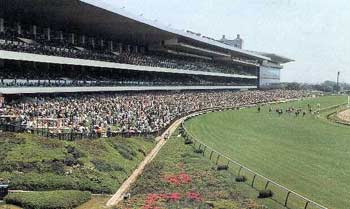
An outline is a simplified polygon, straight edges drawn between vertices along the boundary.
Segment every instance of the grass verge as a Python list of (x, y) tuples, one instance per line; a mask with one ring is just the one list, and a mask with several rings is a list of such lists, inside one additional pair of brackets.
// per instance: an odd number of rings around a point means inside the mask
[(121, 203), (117, 208), (141, 208), (145, 209), (166, 208), (219, 208), (228, 209), (249, 208), (253, 209), (258, 208), (282, 208), (282, 206), (271, 200), (257, 200), (258, 192), (252, 189), (247, 185), (243, 183), (237, 183), (233, 174), (227, 171), (218, 171), (215, 165), (205, 157), (198, 153), (195, 153), (192, 145), (185, 145), (183, 137), (178, 137), (174, 135), (169, 140), (151, 164), (147, 166), (143, 174), (132, 187), (130, 191), (131, 198)]

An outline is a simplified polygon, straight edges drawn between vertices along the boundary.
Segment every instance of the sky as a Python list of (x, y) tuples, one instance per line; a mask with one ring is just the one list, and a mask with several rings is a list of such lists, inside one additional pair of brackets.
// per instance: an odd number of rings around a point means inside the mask
[(224, 33), (227, 38), (235, 38), (238, 33), (244, 40), (244, 49), (274, 53), (294, 59), (295, 62), (287, 64), (281, 74), (281, 81), (292, 81), (312, 83), (318, 83), (328, 80), (336, 81), (337, 71), (341, 71), (340, 82), (350, 82), (350, 0), (344, 0), (226, 0), (102, 0), (108, 5), (115, 8), (120, 8), (136, 15), (142, 14), (144, 18), (157, 21), (165, 25), (170, 25), (174, 28), (194, 31), (213, 38), (220, 39)]

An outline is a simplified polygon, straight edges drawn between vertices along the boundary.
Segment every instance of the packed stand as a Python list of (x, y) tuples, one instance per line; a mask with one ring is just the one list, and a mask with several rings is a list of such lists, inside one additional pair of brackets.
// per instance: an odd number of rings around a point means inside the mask
[(0, 71), (0, 88), (9, 88), (14, 87), (18, 88), (25, 87), (108, 87), (131, 86), (256, 86), (256, 82), (255, 79), (245, 79), (226, 77), (204, 76), (200, 75), (178, 74), (170, 74), (151, 72), (120, 70), (116, 69), (94, 68), (84, 68), (77, 66), (73, 70), (69, 67), (64, 67), (52, 64), (48, 70), (46, 66), (42, 66), (38, 64), (34, 67), (30, 64), (19, 67), (16, 64), (10, 63)]
[(247, 91), (243, 92), (223, 91), (201, 92), (185, 92), (181, 93), (169, 92), (159, 92), (124, 94), (109, 94), (79, 95), (63, 97), (53, 97), (31, 98), (18, 103), (10, 103), (4, 106), (1, 110), (1, 117), (12, 118), (12, 122), (16, 122), (24, 126), (29, 130), (44, 128), (59, 132), (91, 133), (99, 130), (103, 132), (130, 133), (151, 133), (159, 131), (168, 126), (174, 119), (192, 112), (210, 108), (221, 107), (238, 107), (246, 105), (276, 101), (283, 99), (287, 99), (300, 98), (306, 96), (306, 92), (298, 91), (272, 90), (274, 91)]

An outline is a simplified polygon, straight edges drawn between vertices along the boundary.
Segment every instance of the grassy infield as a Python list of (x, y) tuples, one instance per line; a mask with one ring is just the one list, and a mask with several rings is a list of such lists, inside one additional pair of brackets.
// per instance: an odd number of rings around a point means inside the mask
[[(322, 118), (318, 119), (311, 115), (297, 117), (286, 114), (279, 116), (274, 112), (269, 114), (269, 106), (265, 106), (259, 114), (255, 108), (236, 111), (209, 113), (188, 121), (186, 125), (192, 134), (209, 146), (240, 162), (250, 168), (305, 196), (330, 208), (344, 209), (350, 207), (350, 183), (349, 179), (350, 165), (350, 130), (348, 126), (337, 125), (325, 120), (325, 116), (335, 110), (330, 110), (321, 114)], [(285, 108), (291, 106), (307, 109), (307, 103), (315, 107), (318, 102), (322, 108), (346, 102), (346, 97), (323, 97), (321, 98), (284, 104), (274, 105), (274, 108), (278, 107)], [(276, 198), (283, 198), (278, 193)]]

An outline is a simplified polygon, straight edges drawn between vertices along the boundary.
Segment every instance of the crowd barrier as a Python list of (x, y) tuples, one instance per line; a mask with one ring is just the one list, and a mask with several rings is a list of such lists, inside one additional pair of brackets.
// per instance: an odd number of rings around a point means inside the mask
[(162, 130), (154, 132), (145, 133), (141, 133), (135, 132), (137, 133), (125, 132), (108, 132), (100, 133), (92, 132), (84, 133), (71, 131), (65, 132), (60, 132), (52, 131), (47, 128), (33, 128), (29, 129), (23, 126), (11, 123), (5, 123), (0, 120), (0, 130), (4, 132), (28, 133), (34, 134), (43, 137), (54, 139), (70, 141), (85, 140), (89, 140), (103, 138), (121, 137), (126, 138), (135, 137), (150, 138), (154, 138), (160, 134)]
[(191, 115), (185, 118), (180, 127), (180, 132), (186, 140), (190, 140), (192, 142), (191, 146), (192, 145), (196, 151), (201, 150), (201, 154), (209, 158), (209, 160), (214, 161), (217, 166), (226, 166), (229, 172), (231, 172), (237, 177), (244, 177), (244, 182), (248, 184), (253, 188), (259, 191), (270, 190), (273, 194), (271, 199), (281, 204), (286, 208), (295, 209), (328, 209), (328, 208), (316, 202), (311, 200), (304, 196), (292, 190), (287, 188), (268, 178), (258, 173), (243, 165), (237, 161), (232, 159), (228, 157), (216, 150), (210, 147), (202, 142), (194, 136), (186, 129), (185, 122), (190, 119), (197, 116), (211, 112), (225, 110), (233, 108), (225, 108), (225, 109), (205, 111), (200, 112), (196, 114)]

